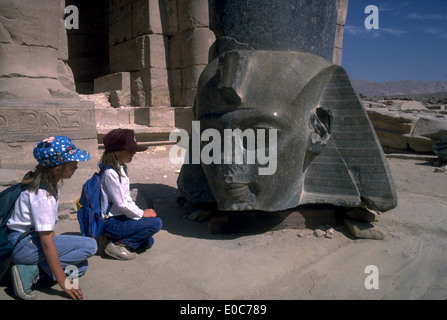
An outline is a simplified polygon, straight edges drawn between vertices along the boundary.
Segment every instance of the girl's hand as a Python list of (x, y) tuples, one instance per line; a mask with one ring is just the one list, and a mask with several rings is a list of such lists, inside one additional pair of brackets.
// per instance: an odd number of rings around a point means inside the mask
[(45, 256), (48, 264), (55, 278), (60, 287), (73, 299), (82, 299), (84, 296), (81, 289), (76, 282), (72, 282), (66, 275), (62, 267), (57, 250), (54, 244), (54, 231), (43, 231), (39, 233), (40, 239)]
[(156, 217), (157, 215), (154, 209), (145, 209), (143, 215), (143, 217)]
[(78, 284), (71, 281), (67, 278), (66, 278), (64, 283), (59, 285), (61, 286), (61, 287), (72, 299), (76, 300), (79, 299), (83, 299), (84, 297), (83, 293), (81, 289), (78, 285)]

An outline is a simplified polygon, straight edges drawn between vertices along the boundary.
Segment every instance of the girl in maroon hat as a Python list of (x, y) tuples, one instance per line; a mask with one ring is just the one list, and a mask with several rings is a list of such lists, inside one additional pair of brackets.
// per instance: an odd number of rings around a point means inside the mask
[[(153, 235), (161, 229), (162, 225), (162, 221), (157, 215), (153, 208), (151, 201), (147, 201), (144, 208), (140, 208), (132, 197), (130, 191), (130, 184), (127, 172), (126, 164), (131, 162), (135, 153), (143, 151), (148, 148), (137, 144), (134, 131), (130, 129), (114, 129), (104, 136), (103, 140), (105, 148), (105, 151), (101, 159), (101, 203), (103, 217), (106, 218), (106, 232), (109, 236), (110, 240), (105, 249), (106, 254), (116, 259), (125, 260), (135, 259), (137, 255), (136, 251), (148, 249), (152, 246), (154, 242)], [(108, 214), (106, 212), (109, 203), (113, 203)]]

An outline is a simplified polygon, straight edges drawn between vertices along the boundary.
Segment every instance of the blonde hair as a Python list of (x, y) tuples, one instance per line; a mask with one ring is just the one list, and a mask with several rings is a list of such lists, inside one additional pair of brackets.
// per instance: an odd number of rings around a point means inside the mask
[[(119, 163), (115, 151), (109, 151), (105, 150), (102, 156), (101, 155), (100, 164), (101, 169), (100, 171), (101, 175), (104, 172), (107, 167), (112, 167), (121, 177), (123, 176), (121, 172)], [(127, 168), (125, 164), (123, 164), (123, 165), (125, 172), (127, 172)]]
[[(63, 183), (63, 178), (57, 183), (55, 182), (54, 173), (54, 169), (57, 167), (45, 167), (38, 164), (33, 171), (29, 171), (24, 177), (22, 181), (23, 184), (29, 184), (28, 191), (37, 193), (40, 188), (41, 184), (44, 184), (48, 193), (52, 196), (57, 197), (59, 187), (61, 187)], [(63, 170), (66, 164), (59, 165)]]

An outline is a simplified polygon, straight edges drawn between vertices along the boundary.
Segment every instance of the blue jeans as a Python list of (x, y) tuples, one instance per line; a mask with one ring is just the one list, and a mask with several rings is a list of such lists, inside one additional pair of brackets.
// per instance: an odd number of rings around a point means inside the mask
[[(95, 239), (81, 236), (63, 235), (54, 235), (54, 243), (59, 255), (60, 261), (63, 269), (70, 265), (78, 267), (78, 275), (81, 276), (86, 272), (88, 265), (87, 259), (95, 254), (97, 250), (97, 244)], [(15, 247), (11, 256), (12, 260), (15, 264), (39, 265), (46, 274), (55, 280), (51, 270), (48, 264), (43, 250), (41, 244), (38, 232), (32, 232), (19, 242)], [(22, 233), (13, 231), (8, 234), (9, 241), (14, 244)]]
[(133, 220), (121, 214), (120, 216), (110, 217), (106, 219), (106, 233), (109, 234), (111, 240), (116, 241), (123, 240), (126, 245), (132, 249), (149, 249), (154, 243), (153, 235), (162, 229), (162, 220), (158, 217), (142, 218), (138, 220)]

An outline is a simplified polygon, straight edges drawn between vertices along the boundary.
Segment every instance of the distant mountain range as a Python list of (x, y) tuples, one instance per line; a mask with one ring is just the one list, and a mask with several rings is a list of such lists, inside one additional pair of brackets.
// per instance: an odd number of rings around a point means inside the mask
[(447, 82), (437, 81), (423, 81), (411, 80), (387, 82), (379, 83), (366, 80), (353, 80), (352, 82), (357, 93), (365, 97), (397, 96), (406, 96), (437, 93), (445, 93), (447, 96)]

